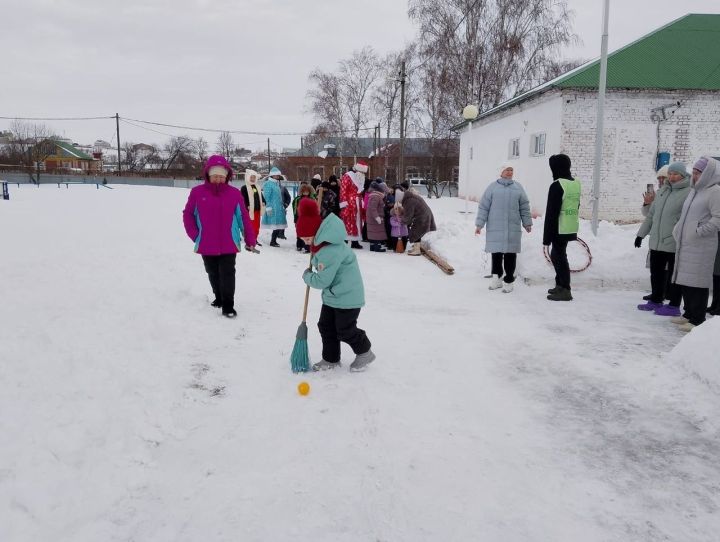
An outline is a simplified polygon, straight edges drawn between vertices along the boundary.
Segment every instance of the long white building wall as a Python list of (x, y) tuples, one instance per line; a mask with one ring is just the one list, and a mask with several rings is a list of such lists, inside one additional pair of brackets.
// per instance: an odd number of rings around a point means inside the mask
[[(489, 118), (476, 121), (463, 128), (460, 137), (460, 158), (459, 197), (480, 198), (487, 186), (499, 177), (501, 164), (507, 162), (513, 165), (515, 172), (514, 178), (522, 184), (527, 193), (534, 211), (544, 214), (548, 187), (552, 179), (548, 164), (548, 156), (561, 152), (561, 123), (563, 101), (560, 91), (550, 91), (533, 100), (527, 101)], [(545, 152), (538, 156), (532, 155), (530, 146), (532, 135), (545, 133)], [(519, 138), (519, 157), (510, 157), (511, 140)]]
[[(672, 161), (684, 161), (691, 168), (693, 162), (703, 154), (720, 156), (720, 92), (631, 90), (609, 90), (605, 100), (603, 157), (601, 166), (600, 219), (627, 222), (642, 220), (639, 210), (646, 184), (655, 182), (656, 152), (670, 152)], [(562, 138), (560, 146), (572, 159), (574, 176), (583, 181), (582, 216), (588, 219), (591, 214), (597, 104), (597, 92), (564, 90), (563, 97)], [(668, 119), (661, 122), (658, 136), (658, 123), (652, 119), (653, 109), (664, 106), (673, 106), (666, 109)]]

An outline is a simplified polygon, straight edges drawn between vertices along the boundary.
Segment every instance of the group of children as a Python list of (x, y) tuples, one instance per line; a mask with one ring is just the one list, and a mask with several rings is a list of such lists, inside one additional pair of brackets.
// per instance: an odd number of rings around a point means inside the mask
[[(404, 212), (402, 204), (405, 189), (398, 184), (391, 190), (381, 177), (374, 180), (366, 180), (364, 191), (360, 193), (362, 239), (370, 243), (370, 251), (379, 252), (395, 251), (404, 252), (408, 239), (408, 228), (404, 221)], [(325, 219), (330, 213), (340, 217), (341, 211), (339, 203), (339, 187), (337, 179), (333, 174), (327, 181), (320, 181), (319, 174), (309, 183), (301, 182), (297, 196), (292, 202), (294, 221), (297, 225), (299, 204), (304, 199), (310, 199), (316, 202), (319, 207), (321, 217)], [(308, 253), (311, 249), (298, 234), (296, 249)], [(351, 248), (363, 248), (359, 243), (352, 243)]]

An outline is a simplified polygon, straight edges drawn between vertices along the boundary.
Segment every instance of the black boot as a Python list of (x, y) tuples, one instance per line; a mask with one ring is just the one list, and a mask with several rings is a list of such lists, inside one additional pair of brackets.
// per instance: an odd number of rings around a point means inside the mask
[(270, 246), (274, 247), (278, 247), (280, 246), (277, 242), (278, 234), (278, 230), (273, 230), (272, 234), (271, 235), (271, 239)]
[(550, 294), (554, 294), (558, 292), (561, 288), (560, 286), (556, 285), (556, 286), (552, 288), (547, 290), (547, 293)]
[(352, 241), (351, 244), (351, 248), (356, 249), (363, 249), (364, 247), (357, 241)]
[(573, 299), (571, 294), (571, 290), (562, 287), (558, 287), (558, 290), (554, 293), (547, 296), (547, 299), (553, 301), (572, 301)]

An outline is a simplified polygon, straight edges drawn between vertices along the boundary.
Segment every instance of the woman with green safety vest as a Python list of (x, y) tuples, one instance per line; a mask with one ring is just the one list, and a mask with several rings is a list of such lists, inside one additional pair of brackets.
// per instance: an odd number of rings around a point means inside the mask
[(567, 155), (559, 154), (549, 157), (549, 164), (553, 177), (553, 181), (549, 187), (546, 211), (544, 223), (543, 245), (550, 246), (550, 258), (556, 272), (555, 287), (548, 290), (547, 300), (558, 301), (571, 301), (570, 269), (567, 254), (567, 246), (569, 242), (577, 240), (577, 233), (579, 229), (579, 211), (581, 192), (580, 182), (572, 177), (570, 170), (571, 166), (571, 160)]

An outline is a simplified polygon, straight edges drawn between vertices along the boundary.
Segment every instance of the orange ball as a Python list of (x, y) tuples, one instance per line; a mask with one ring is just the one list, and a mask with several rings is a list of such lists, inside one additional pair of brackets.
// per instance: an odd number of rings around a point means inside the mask
[(309, 394), (310, 390), (310, 385), (306, 382), (302, 381), (304, 382), (299, 383), (297, 388), (300, 395), (305, 396)]

